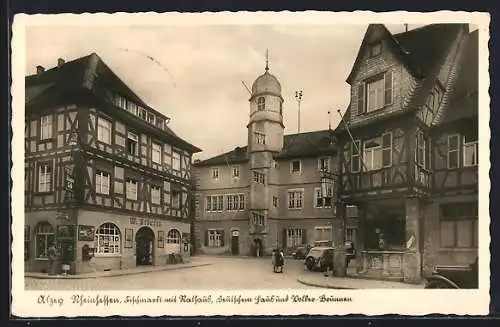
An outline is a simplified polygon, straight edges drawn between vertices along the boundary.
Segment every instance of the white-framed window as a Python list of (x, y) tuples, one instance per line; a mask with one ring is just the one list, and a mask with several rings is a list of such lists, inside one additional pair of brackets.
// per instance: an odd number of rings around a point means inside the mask
[(288, 209), (301, 209), (303, 205), (303, 190), (288, 190), (287, 195), (288, 193)]
[(115, 225), (111, 223), (103, 223), (96, 231), (96, 255), (119, 255), (121, 251), (121, 236), (119, 228)]
[(100, 194), (109, 195), (110, 185), (110, 175), (108, 172), (97, 170), (99, 171), (96, 171), (95, 183), (95, 187), (96, 193)]
[(370, 45), (370, 55), (371, 57), (375, 57), (380, 55), (382, 51), (382, 46), (381, 42), (377, 42)]
[(290, 164), (290, 172), (293, 173), (301, 173), (302, 167), (302, 165), (301, 160), (293, 160)]
[(205, 208), (207, 212), (219, 212), (223, 211), (223, 204), (224, 196), (222, 195), (210, 195), (206, 196), (206, 208)]
[(274, 207), (278, 207), (278, 198), (277, 196), (273, 196), (272, 200), (273, 204)]
[(181, 242), (181, 233), (176, 229), (170, 229), (167, 234), (166, 240), (167, 244), (180, 244)]
[(365, 141), (364, 144), (363, 157), (365, 168), (367, 171), (380, 169), (382, 166), (382, 146), (379, 137), (374, 139)]
[(154, 185), (152, 185), (151, 188), (151, 202), (158, 205), (161, 204), (161, 187)]
[(127, 179), (126, 184), (126, 198), (129, 200), (137, 200), (137, 188), (138, 182), (135, 180), (131, 179)]
[(385, 103), (384, 102), (384, 79), (383, 75), (378, 78), (372, 81), (368, 82), (366, 87), (367, 89), (367, 112), (375, 111), (383, 107)]
[(48, 258), (48, 250), (51, 245), (55, 242), (55, 236), (54, 229), (50, 223), (46, 222), (42, 222), (37, 225), (35, 232), (35, 254), (36, 258), (44, 259)]
[(291, 248), (303, 245), (303, 237), (305, 232), (303, 229), (295, 228), (288, 228), (286, 234), (287, 232), (287, 238), (286, 243), (288, 248)]
[(101, 117), (98, 117), (98, 122), (97, 131), (98, 135), (97, 136), (98, 140), (107, 144), (111, 144), (112, 123), (109, 121)]
[(330, 226), (316, 226), (315, 229), (315, 240), (316, 242), (325, 241), (331, 241), (332, 239), (332, 227)]
[(134, 115), (137, 115), (137, 106), (134, 102), (130, 101), (128, 101), (127, 104), (127, 111), (128, 111)]
[(171, 194), (172, 208), (175, 209), (179, 209), (181, 205), (181, 192), (179, 192), (173, 191)]
[(229, 194), (227, 195), (226, 196), (226, 210), (231, 211), (245, 210), (244, 209), (245, 205), (244, 200), (244, 194)]
[(361, 163), (360, 150), (361, 144), (360, 140), (355, 140), (355, 141), (351, 143), (351, 173), (355, 173), (360, 171)]
[(263, 214), (261, 214), (253, 212), (252, 214), (253, 224), (256, 226), (264, 226), (265, 224), (265, 218)]
[(38, 169), (38, 191), (41, 192), (50, 192), (52, 189), (52, 166), (48, 164), (41, 164)]
[(257, 100), (257, 109), (260, 110), (265, 110), (265, 98), (263, 97), (259, 97)]
[(463, 166), (465, 167), (476, 166), (478, 165), (478, 140), (477, 135), (473, 134), (469, 135), (467, 135), (463, 136)]
[(460, 142), (458, 133), (454, 135), (449, 135), (448, 138), (448, 146), (447, 161), (447, 165), (448, 169), (458, 168), (459, 166), (459, 142)]
[(206, 245), (211, 248), (219, 248), (224, 246), (224, 231), (220, 230), (212, 229), (208, 230), (207, 231), (207, 240)]
[(153, 142), (152, 143), (151, 158), (153, 163), (161, 164), (162, 160), (161, 159), (161, 153), (162, 147), (160, 144)]
[(155, 115), (150, 113), (147, 114), (147, 119), (148, 123), (151, 123), (149, 124), (155, 125)]
[(146, 120), (147, 115), (147, 111), (143, 108), (142, 107), (138, 107), (138, 109), (139, 117), (144, 120)]
[(256, 144), (261, 144), (265, 145), (265, 134), (264, 134), (260, 132), (254, 132), (255, 136)]
[(233, 199), (234, 201), (233, 195), (226, 195), (226, 203), (227, 205), (226, 210), (235, 210), (234, 207), (234, 203)]
[(261, 183), (261, 184), (265, 184), (265, 174), (257, 171), (253, 171), (253, 178), (254, 182)]
[(138, 135), (131, 132), (128, 132), (127, 135), (127, 142), (126, 140), (127, 151), (128, 153), (134, 155), (138, 155)]
[(239, 210), (244, 210), (245, 208), (245, 195), (243, 194), (239, 194), (238, 196), (239, 200), (238, 207)]
[(327, 195), (329, 195), (325, 198), (322, 197), (321, 187), (314, 188), (314, 207), (317, 208), (331, 208), (332, 205), (333, 187), (332, 185), (328, 185), (327, 188)]
[(181, 156), (179, 152), (173, 151), (172, 154), (172, 169), (176, 171), (180, 171), (181, 169)]
[(240, 176), (240, 168), (239, 166), (236, 166), (232, 167), (232, 177), (235, 178), (239, 178)]
[(211, 171), (211, 175), (213, 180), (218, 180), (219, 178), (219, 168), (212, 168)]
[(45, 115), (40, 118), (40, 140), (44, 140), (52, 138), (53, 125), (52, 116), (53, 115)]
[(422, 130), (417, 132), (416, 147), (416, 161), (417, 165), (423, 168), (428, 168), (426, 162), (427, 164), (427, 139), (424, 134)]
[(329, 172), (330, 170), (330, 158), (328, 157), (322, 157), (318, 159), (318, 170), (321, 171)]

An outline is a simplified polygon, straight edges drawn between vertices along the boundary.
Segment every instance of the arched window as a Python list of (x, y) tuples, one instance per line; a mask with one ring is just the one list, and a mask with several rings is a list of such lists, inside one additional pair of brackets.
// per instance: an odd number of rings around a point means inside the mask
[(120, 254), (121, 247), (121, 243), (120, 239), (121, 237), (119, 228), (115, 225), (111, 223), (104, 223), (97, 229), (96, 234), (97, 243), (96, 254), (101, 254), (105, 255), (110, 254)]
[(172, 229), (168, 232), (167, 237), (167, 244), (180, 244), (181, 242), (181, 235), (179, 231), (175, 229)]
[(48, 258), (48, 249), (55, 240), (54, 230), (51, 224), (47, 222), (42, 222), (37, 225), (35, 232), (36, 246), (35, 252), (37, 258)]
[(265, 98), (263, 97), (259, 97), (257, 100), (257, 104), (258, 110), (265, 110)]

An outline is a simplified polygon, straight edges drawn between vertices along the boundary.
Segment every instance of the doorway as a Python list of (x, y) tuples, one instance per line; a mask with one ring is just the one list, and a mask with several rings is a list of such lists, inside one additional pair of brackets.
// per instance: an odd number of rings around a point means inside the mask
[(234, 255), (238, 255), (239, 253), (239, 231), (232, 231), (231, 238), (231, 254)]
[(256, 239), (254, 240), (255, 256), (259, 257), (263, 255), (262, 250), (262, 240), (260, 239)]
[(137, 231), (135, 240), (136, 242), (136, 266), (143, 265), (153, 265), (154, 249), (154, 233), (151, 228), (147, 227), (142, 227)]

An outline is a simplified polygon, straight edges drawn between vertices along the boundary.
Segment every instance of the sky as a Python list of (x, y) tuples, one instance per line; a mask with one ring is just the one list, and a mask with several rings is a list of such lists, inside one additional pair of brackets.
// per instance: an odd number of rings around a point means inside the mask
[[(337, 110), (344, 112), (349, 102), (349, 86), (345, 81), (351, 69), (368, 25), (241, 25), (93, 26), (27, 26), (26, 31), (26, 75), (35, 74), (37, 64), (49, 69), (56, 66), (58, 57), (68, 61), (96, 52), (117, 75), (142, 99), (153, 108), (171, 118), (170, 127), (178, 135), (204, 151), (193, 156), (202, 160), (246, 144), (249, 113), (249, 94), (242, 82), (251, 88), (253, 81), (264, 72), (266, 53), (268, 48), (270, 72), (278, 78), (282, 86), (285, 134), (297, 133), (298, 107), (295, 97), (295, 90), (303, 90), (300, 125), (303, 132), (327, 129), (330, 110), (332, 127), (336, 127), (340, 119)], [(392, 33), (404, 32), (404, 24), (387, 26)], [(410, 30), (421, 25), (409, 25)]]

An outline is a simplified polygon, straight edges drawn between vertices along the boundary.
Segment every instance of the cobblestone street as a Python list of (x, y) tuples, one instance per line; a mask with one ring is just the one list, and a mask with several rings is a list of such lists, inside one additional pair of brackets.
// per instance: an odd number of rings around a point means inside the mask
[(232, 290), (237, 289), (296, 289), (313, 288), (302, 284), (297, 281), (298, 276), (304, 271), (303, 261), (286, 260), (284, 274), (277, 274), (273, 273), (270, 259), (218, 257), (201, 257), (192, 258), (197, 262), (213, 262), (207, 266), (166, 271), (152, 272), (136, 275), (81, 279), (45, 279), (25, 278), (25, 290), (79, 290), (83, 291), (104, 290), (146, 290), (169, 289), (187, 289), (191, 290), (202, 289)]

